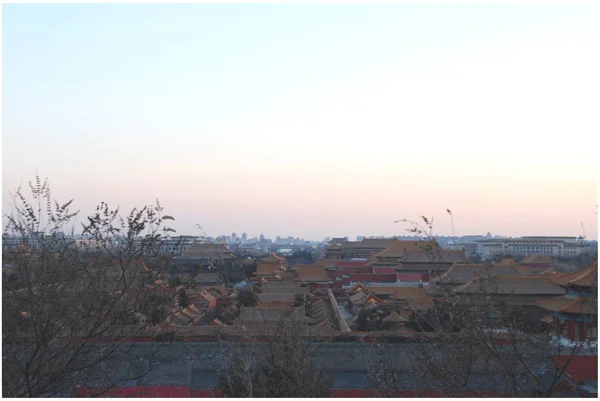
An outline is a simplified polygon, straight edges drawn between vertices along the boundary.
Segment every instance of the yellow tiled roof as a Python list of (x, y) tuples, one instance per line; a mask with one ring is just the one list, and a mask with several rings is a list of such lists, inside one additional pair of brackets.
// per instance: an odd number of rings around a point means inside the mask
[(400, 240), (394, 239), (386, 249), (380, 253), (375, 256), (378, 257), (391, 257), (400, 258), (404, 257), (406, 251), (421, 251), (429, 249), (431, 247), (437, 247), (437, 243), (434, 241), (410, 241)]
[(556, 273), (552, 276), (552, 280), (555, 284), (563, 286), (575, 286), (593, 288), (597, 289), (598, 283), (598, 274), (597, 270), (598, 266), (597, 261), (595, 261), (588, 267), (572, 273)]

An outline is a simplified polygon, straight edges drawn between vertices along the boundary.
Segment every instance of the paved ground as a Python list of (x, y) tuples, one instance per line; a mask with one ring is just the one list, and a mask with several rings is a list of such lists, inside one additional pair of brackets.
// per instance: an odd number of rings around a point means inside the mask
[[(189, 386), (193, 388), (210, 388), (214, 386), (218, 377), (223, 371), (223, 355), (220, 344), (215, 343), (200, 342), (196, 343), (178, 343), (166, 344), (138, 343), (131, 347), (123, 347), (123, 352), (110, 358), (95, 373), (100, 376), (112, 372), (117, 377), (124, 379), (140, 375), (151, 365), (152, 369), (142, 377), (135, 380), (122, 381), (121, 385), (128, 386), (134, 385), (151, 386), (163, 385), (176, 386)], [(335, 373), (334, 388), (366, 388), (370, 386), (368, 375), (369, 366), (378, 360), (377, 344), (339, 343), (313, 343), (309, 348), (309, 357), (313, 361), (315, 368)], [(436, 384), (420, 376), (418, 366), (414, 362), (416, 355), (431, 352), (436, 355), (440, 365), (452, 369), (455, 356), (445, 350), (417, 344), (388, 344), (384, 352), (393, 362), (398, 385), (404, 388), (434, 388)], [(473, 386), (481, 389), (490, 390), (498, 387), (507, 388), (511, 385), (504, 376), (490, 371), (490, 362), (481, 360), (476, 366), (471, 381)], [(224, 351), (239, 352), (246, 354), (252, 352), (256, 355), (264, 355), (265, 343), (254, 344), (223, 344)], [(540, 376), (546, 377), (552, 372), (549, 358), (534, 365)], [(529, 386), (521, 378), (522, 386)]]

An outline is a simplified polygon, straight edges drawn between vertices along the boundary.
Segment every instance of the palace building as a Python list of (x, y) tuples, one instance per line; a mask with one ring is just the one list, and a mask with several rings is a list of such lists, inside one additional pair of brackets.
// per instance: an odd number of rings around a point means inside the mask
[(325, 249), (325, 260), (362, 260), (366, 261), (371, 256), (373, 252), (380, 252), (386, 249), (391, 244), (394, 239), (392, 238), (366, 238), (361, 241), (356, 241), (330, 242), (329, 244)]
[(527, 276), (518, 275), (516, 276), (492, 276), (482, 277), (476, 274), (469, 282), (456, 288), (455, 293), (463, 295), (478, 295), (485, 294), (488, 301), (497, 304), (503, 303), (508, 305), (535, 306), (538, 301), (558, 295), (564, 294), (564, 289), (553, 283), (547, 277)]
[(277, 256), (273, 252), (270, 255), (264, 258), (258, 260), (257, 265), (257, 269), (254, 275), (257, 279), (258, 278), (269, 280), (281, 278), (281, 274), (286, 271), (285, 266), (285, 258)]
[(490, 264), (458, 263), (454, 263), (448, 271), (438, 276), (431, 279), (431, 283), (436, 285), (451, 286), (459, 286), (469, 283), (476, 274), (481, 277), (494, 276), (519, 276), (521, 274), (514, 265), (506, 264), (488, 265)]
[(393, 268), (397, 271), (404, 273), (418, 273), (436, 271), (445, 271), (449, 269), (454, 262), (461, 262), (466, 261), (464, 250), (449, 250), (441, 249), (436, 241), (404, 241), (395, 239), (386, 249), (375, 256), (375, 261), (369, 263), (375, 268)]
[(576, 341), (582, 341), (586, 339), (597, 340), (597, 311), (598, 265), (596, 261), (588, 267), (573, 273), (555, 273), (551, 278), (554, 283), (566, 289), (566, 294), (538, 302), (539, 306), (551, 312), (552, 316), (551, 320), (556, 332)]

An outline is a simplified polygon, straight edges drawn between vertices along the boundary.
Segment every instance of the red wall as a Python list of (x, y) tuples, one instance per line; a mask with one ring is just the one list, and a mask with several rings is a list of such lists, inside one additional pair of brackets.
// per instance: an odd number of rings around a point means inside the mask
[[(119, 387), (113, 388), (99, 396), (102, 397), (124, 397), (147, 398), (186, 398), (190, 397), (190, 391), (189, 387), (183, 386), (137, 386), (133, 387)], [(92, 397), (96, 393), (96, 389), (85, 387), (78, 387), (76, 390), (76, 397)]]
[(218, 390), (209, 390), (195, 389), (191, 389), (190, 392), (190, 397), (201, 398), (215, 398), (226, 397), (226, 395), (222, 392)]
[(364, 266), (368, 263), (365, 261), (338, 261), (340, 262), (335, 262), (335, 267), (341, 268), (344, 267), (359, 267)]
[[(214, 398), (227, 397), (224, 393), (218, 390), (196, 389), (191, 389), (185, 386), (155, 386), (147, 387), (137, 386), (135, 387), (114, 388), (101, 395), (101, 397), (144, 398), (187, 398), (191, 397), (200, 398)], [(384, 396), (371, 389), (358, 390), (338, 389), (330, 391), (330, 397), (335, 398), (370, 398)], [(396, 393), (393, 397), (405, 397), (409, 398), (418, 397), (430, 397), (434, 398), (445, 397), (440, 391), (429, 391), (421, 392), (413, 390), (403, 390)], [(92, 396), (92, 389), (81, 387), (76, 389), (76, 397), (88, 397)], [(478, 395), (486, 397), (495, 397), (502, 396), (502, 394), (490, 392), (479, 392)], [(474, 397), (475, 395), (469, 392), (460, 393), (460, 397)]]
[(351, 282), (396, 282), (396, 274), (363, 274), (365, 275), (359, 274), (354, 274), (350, 275)]
[(397, 273), (397, 281), (406, 282), (418, 282), (420, 281), (425, 282), (429, 282), (430, 278), (430, 274), (427, 272), (423, 272), (425, 273)]
[(371, 267), (365, 266), (357, 267), (359, 266), (355, 267), (344, 267), (330, 274), (331, 277), (334, 277), (345, 274), (370, 274), (373, 272), (372, 271)]
[(597, 380), (598, 376), (598, 359), (597, 355), (578, 355), (574, 356), (568, 355), (554, 355), (554, 364), (561, 370), (567, 363), (568, 365), (565, 370), (565, 373), (574, 383), (579, 384), (587, 380)]

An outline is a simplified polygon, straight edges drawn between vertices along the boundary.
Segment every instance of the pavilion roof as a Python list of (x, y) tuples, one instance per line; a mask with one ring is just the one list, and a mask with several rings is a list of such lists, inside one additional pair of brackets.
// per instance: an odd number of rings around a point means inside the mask
[(519, 276), (474, 277), (467, 283), (457, 288), (455, 292), (465, 294), (471, 294), (480, 292), (484, 292), (488, 294), (517, 295), (555, 295), (564, 294), (564, 289), (554, 284), (548, 279), (544, 277), (526, 276), (519, 275)]
[(598, 283), (598, 264), (595, 260), (591, 265), (586, 268), (580, 270), (572, 273), (555, 273), (552, 277), (552, 281), (556, 284), (565, 287), (576, 286), (578, 287), (593, 288), (597, 289)]
[(323, 266), (315, 265), (317, 266), (299, 266), (297, 270), (298, 276), (299, 281), (306, 282), (321, 282), (330, 281), (326, 274), (325, 270)]
[(433, 247), (439, 247), (435, 241), (425, 241), (403, 240), (394, 239), (390, 240), (390, 244), (383, 251), (376, 255), (376, 257), (386, 257), (405, 258), (405, 251), (424, 251), (429, 249)]
[(377, 249), (379, 248), (384, 249), (390, 245), (394, 240), (393, 238), (378, 239), (370, 238), (366, 238), (361, 241), (354, 244), (354, 249)]
[(357, 283), (347, 291), (347, 293), (351, 293), (360, 292), (364, 290), (368, 290), (368, 289), (365, 285), (361, 283)]
[(379, 304), (383, 302), (383, 300), (374, 294), (368, 294), (365, 301), (367, 303), (374, 303)]
[(448, 271), (435, 278), (430, 279), (433, 282), (438, 282), (450, 284), (465, 284), (471, 281), (471, 280), (475, 274), (479, 274), (481, 276), (519, 276), (522, 274), (513, 266), (478, 264), (464, 263), (454, 263)]
[(259, 258), (259, 263), (280, 263), (284, 262), (285, 259), (276, 255), (277, 254), (271, 253), (270, 255), (264, 258), (260, 259)]
[(355, 247), (360, 242), (352, 241), (345, 241), (338, 243), (333, 243), (329, 244), (324, 248), (334, 250), (351, 249)]
[[(190, 321), (194, 321), (200, 317), (205, 313), (201, 311), (194, 305), (190, 305), (184, 309), (180, 310), (175, 313), (173, 317), (183, 324), (187, 324)], [(170, 322), (173, 322), (175, 320), (170, 319)]]
[(420, 250), (405, 250), (402, 262), (409, 263), (446, 263), (463, 262), (467, 261), (464, 250), (447, 250), (436, 247), (431, 249), (430, 251)]
[(331, 329), (337, 329), (337, 325), (333, 310), (330, 303), (321, 299), (311, 302), (309, 308), (311, 313), (311, 317), (310, 322), (317, 325), (324, 326)]
[(386, 286), (374, 286), (372, 287), (366, 287), (366, 291), (377, 295), (388, 295), (392, 297), (396, 294), (400, 294), (404, 293), (404, 289), (408, 288), (412, 288), (413, 287), (408, 287)]
[(257, 266), (257, 271), (256, 269), (255, 275), (274, 275), (275, 273), (273, 265), (269, 264), (260, 264), (260, 262)]
[[(379, 296), (390, 296), (391, 299), (415, 299), (428, 296), (428, 293), (424, 287), (408, 287), (386, 286), (380, 286), (366, 287), (359, 283), (349, 290), (350, 298), (357, 294), (373, 294)], [(357, 291), (358, 288), (365, 289), (362, 291)]]
[(392, 311), (387, 317), (382, 320), (383, 322), (394, 323), (401, 323), (409, 321), (405, 318), (400, 316), (396, 311)]
[(358, 305), (363, 304), (366, 300), (368, 296), (367, 295), (364, 291), (359, 291), (349, 296), (349, 300), (354, 304)]
[(518, 263), (521, 265), (549, 265), (554, 263), (554, 261), (551, 257), (544, 255), (532, 255), (523, 259)]
[(258, 298), (261, 303), (270, 302), (286, 302), (284, 303), (294, 302), (296, 293), (261, 293), (257, 294)]
[(367, 259), (367, 263), (374, 262), (377, 260), (377, 254), (378, 254), (381, 252), (377, 250), (373, 251), (370, 251), (369, 255)]
[(493, 264), (496, 266), (513, 266), (517, 265), (517, 262), (513, 260), (515, 259), (509, 258), (503, 258), (500, 262), (496, 263)]
[(525, 276), (538, 275), (545, 276), (549, 277), (554, 271), (554, 269), (549, 267), (540, 267), (528, 265), (522, 266), (517, 265), (515, 267), (521, 274)]
[(306, 287), (302, 287), (302, 283), (290, 281), (270, 281), (263, 284), (262, 287), (263, 292), (270, 289), (285, 290), (289, 290), (306, 289)]
[(543, 308), (554, 312), (574, 314), (597, 315), (597, 298), (572, 297), (568, 296), (561, 296), (552, 298), (541, 300), (536, 303)]

